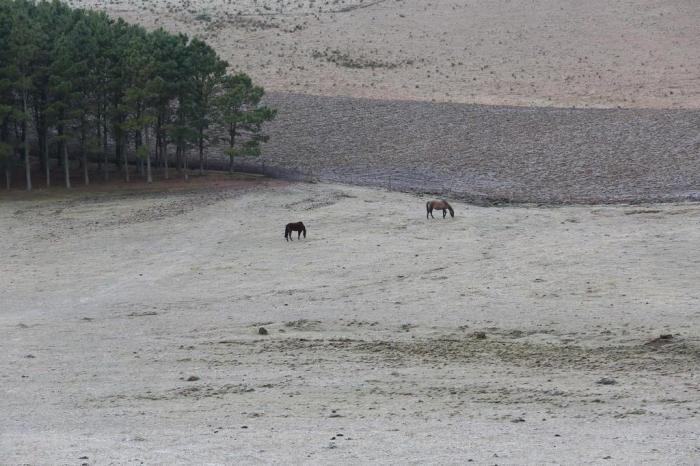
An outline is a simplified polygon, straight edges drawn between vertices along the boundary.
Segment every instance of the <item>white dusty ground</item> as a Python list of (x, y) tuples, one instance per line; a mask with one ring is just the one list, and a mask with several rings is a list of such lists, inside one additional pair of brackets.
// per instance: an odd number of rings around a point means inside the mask
[(150, 28), (162, 27), (206, 39), (231, 65), (232, 71), (245, 71), (268, 90), (312, 94), (406, 100), (432, 100), (448, 102), (542, 106), (673, 108), (700, 108), (700, 1), (688, 0), (420, 0), (70, 0), (71, 5), (97, 9)]
[[(0, 236), (2, 240), (0, 334), (0, 463), (63, 464), (369, 463), (584, 464), (697, 464), (700, 460), (698, 437), (700, 398), (700, 205), (536, 208), (528, 207), (480, 208), (456, 203), (456, 218), (425, 220), (423, 197), (344, 186), (295, 184), (244, 193), (205, 192), (140, 195), (80, 194), (58, 199), (7, 199), (0, 203)], [(286, 243), (282, 236), (285, 222), (298, 220), (308, 224), (308, 239)], [(661, 334), (673, 334), (671, 340), (653, 340)], [(263, 325), (270, 334), (257, 335)]]

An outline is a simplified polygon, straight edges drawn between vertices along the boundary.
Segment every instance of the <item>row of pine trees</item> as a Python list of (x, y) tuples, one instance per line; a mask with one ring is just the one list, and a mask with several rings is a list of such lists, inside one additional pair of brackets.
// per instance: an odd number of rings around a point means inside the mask
[(187, 173), (189, 157), (198, 156), (200, 170), (204, 168), (206, 143), (217, 134), (224, 134), (231, 170), (235, 155), (256, 155), (265, 138), (261, 125), (275, 117), (275, 111), (260, 104), (264, 89), (253, 84), (246, 74), (227, 75), (227, 64), (203, 41), (158, 30), (148, 32), (143, 28), (95, 11), (73, 9), (58, 1), (0, 0), (0, 169), (4, 169), (8, 189), (12, 176), (23, 164), (27, 190), (32, 188), (32, 176), (39, 166), (47, 187), (58, 172), (68, 188), (72, 177), (79, 173), (85, 184), (89, 184), (90, 168), (97, 168), (105, 179), (119, 170), (128, 182), (135, 163), (145, 180), (151, 182), (155, 168), (167, 179), (173, 169)]

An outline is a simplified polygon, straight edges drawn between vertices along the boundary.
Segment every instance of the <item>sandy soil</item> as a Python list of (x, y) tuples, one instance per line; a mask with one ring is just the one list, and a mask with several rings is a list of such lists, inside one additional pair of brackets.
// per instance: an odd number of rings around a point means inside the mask
[[(294, 463), (367, 462), (387, 463), (564, 464), (697, 464), (700, 459), (697, 437), (700, 374), (700, 249), (700, 204), (603, 207), (483, 208), (455, 203), (456, 218), (425, 220), (423, 198), (404, 194), (324, 184), (283, 184), (263, 190), (227, 190), (138, 194), (78, 193), (56, 197), (14, 198), (0, 203), (0, 231), (4, 254), (0, 266), (0, 361), (1, 463), (62, 464)], [(298, 220), (308, 224), (308, 239), (286, 243), (282, 237), (284, 223)]]
[(207, 39), (235, 70), (246, 71), (269, 90), (389, 99), (537, 106), (700, 108), (700, 3), (695, 0), (585, 0), (463, 0), (427, 2), (420, 0), (335, 0), (331, 1), (251, 0), (72, 0), (71, 5), (100, 9), (151, 28), (162, 27)]

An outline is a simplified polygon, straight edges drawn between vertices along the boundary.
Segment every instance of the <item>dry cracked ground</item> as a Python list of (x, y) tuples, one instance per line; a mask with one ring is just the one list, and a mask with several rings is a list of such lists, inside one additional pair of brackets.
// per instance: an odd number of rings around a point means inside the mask
[[(456, 217), (425, 219), (425, 197), (340, 185), (267, 183), (259, 188), (254, 180), (243, 189), (206, 189), (144, 193), (86, 192), (28, 198), (19, 194), (0, 203), (0, 232), (4, 250), (0, 270), (0, 387), (2, 464), (58, 464), (423, 463), (528, 464), (697, 464), (700, 454), (696, 436), (700, 406), (699, 274), (700, 205), (691, 203), (665, 205), (485, 208), (455, 203)], [(308, 225), (308, 238), (285, 243), (283, 223), (300, 219)]]

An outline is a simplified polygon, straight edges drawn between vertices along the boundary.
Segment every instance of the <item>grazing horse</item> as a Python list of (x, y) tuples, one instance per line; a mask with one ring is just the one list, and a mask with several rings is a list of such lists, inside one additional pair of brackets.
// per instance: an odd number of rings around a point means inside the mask
[(295, 223), (288, 223), (285, 228), (285, 239), (288, 241), (292, 240), (293, 242), (292, 236), (292, 232), (298, 232), (298, 240), (303, 232), (303, 234), (306, 239), (306, 228), (302, 222), (297, 222)]
[(454, 210), (447, 201), (443, 200), (434, 200), (426, 202), (426, 207), (427, 211), (426, 218), (434, 217), (432, 213), (434, 209), (438, 210), (442, 210), (443, 214), (443, 218), (445, 218), (448, 210), (449, 210), (451, 217), (454, 217)]

